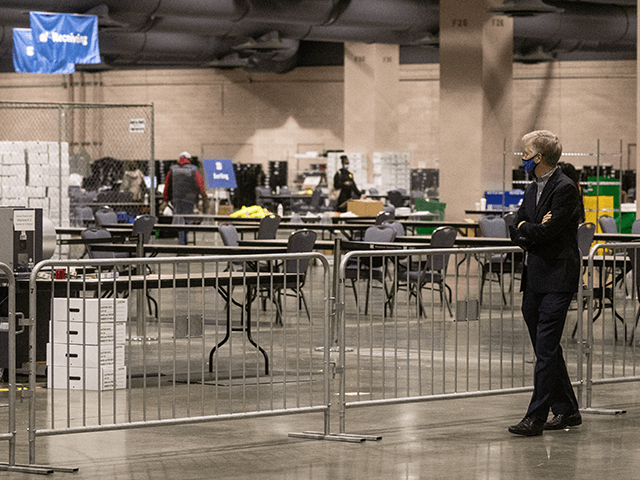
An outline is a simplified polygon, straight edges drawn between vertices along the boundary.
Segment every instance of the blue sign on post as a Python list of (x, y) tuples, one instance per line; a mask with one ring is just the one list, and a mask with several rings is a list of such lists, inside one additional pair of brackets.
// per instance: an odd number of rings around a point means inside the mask
[(237, 185), (232, 160), (226, 159), (204, 159), (203, 164), (206, 178), (205, 179), (208, 188), (237, 188)]

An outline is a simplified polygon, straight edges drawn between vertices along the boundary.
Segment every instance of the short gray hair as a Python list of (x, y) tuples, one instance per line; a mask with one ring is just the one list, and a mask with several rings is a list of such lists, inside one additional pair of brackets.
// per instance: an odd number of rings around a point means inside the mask
[(562, 154), (562, 145), (556, 135), (547, 130), (538, 130), (529, 133), (523, 136), (522, 140), (525, 144), (530, 143), (535, 153), (541, 153), (546, 164), (552, 167), (556, 166)]

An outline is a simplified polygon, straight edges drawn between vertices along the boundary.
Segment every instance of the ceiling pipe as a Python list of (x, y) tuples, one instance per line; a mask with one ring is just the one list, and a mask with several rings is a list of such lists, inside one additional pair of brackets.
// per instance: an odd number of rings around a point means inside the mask
[(553, 5), (562, 9), (562, 13), (524, 17), (514, 17), (514, 60), (529, 63), (553, 60), (560, 55), (572, 52), (595, 52), (620, 51), (631, 52), (636, 50), (637, 24), (636, 8), (609, 4), (601, 4), (577, 5), (572, 2), (554, 2)]
[(572, 2), (557, 2), (553, 4), (562, 8), (562, 13), (529, 17), (520, 17), (514, 18), (514, 34), (518, 37), (535, 40), (556, 39), (565, 39), (595, 41), (612, 44), (619, 43), (635, 44), (637, 34), (636, 27), (636, 8), (601, 4), (576, 5)]
[(245, 18), (250, 21), (253, 20), (270, 23), (281, 23), (285, 24), (292, 23), (304, 24), (308, 25), (322, 23), (330, 16), (334, 6), (334, 0), (248, 0), (249, 11)]
[[(249, 13), (249, 6), (246, 0), (145, 0), (147, 4), (139, 6), (137, 1), (119, 0), (105, 0), (110, 6), (114, 18), (123, 21), (129, 21), (133, 30), (147, 23), (151, 19), (159, 19), (163, 20), (175, 18), (189, 19), (196, 22), (209, 21), (211, 29), (204, 34), (213, 35), (221, 35), (230, 25), (241, 21)], [(176, 29), (186, 28), (182, 25), (176, 25)]]
[(401, 31), (413, 29), (424, 29), (426, 24), (430, 29), (439, 25), (439, 2), (432, 0), (417, 1), (413, 0), (353, 0), (333, 24), (337, 26), (345, 26), (373, 28), (380, 27)]
[[(343, 42), (383, 43), (403, 45), (422, 45), (428, 40), (430, 44), (437, 40), (439, 27), (439, 2), (434, 0), (94, 0), (3, 0), (0, 10), (0, 57), (4, 58), (0, 71), (11, 71), (12, 26), (28, 26), (28, 10), (50, 10), (53, 2), (57, 11), (71, 13), (95, 12), (99, 17), (101, 50), (106, 66), (111, 65), (115, 68), (147, 68), (151, 64), (160, 68), (164, 66), (202, 67), (233, 54), (242, 59), (237, 64), (246, 64), (253, 68), (271, 68), (275, 71), (287, 71), (296, 58), (300, 40)], [(514, 48), (516, 59), (540, 50), (542, 59), (571, 51), (626, 51), (636, 46), (636, 8), (626, 0), (617, 0), (627, 5), (573, 1), (532, 0), (562, 11), (538, 16), (514, 18)], [(269, 35), (275, 35), (284, 48), (255, 48)], [(511, 3), (531, 5), (531, 0), (517, 0)], [(82, 70), (96, 67), (78, 66)]]
[(110, 0), (57, 0), (53, 2), (49, 0), (2, 0), (2, 7), (8, 9), (16, 9), (22, 11), (44, 11), (66, 13), (84, 13), (101, 5), (105, 5), (115, 20), (126, 22), (126, 17), (133, 16), (149, 16), (155, 14), (163, 15), (204, 16), (211, 16), (239, 21), (248, 11), (248, 5), (246, 0)]
[(327, 19), (324, 23), (326, 25), (331, 25), (337, 21), (342, 15), (346, 9), (350, 6), (351, 0), (337, 0), (334, 5)]
[(118, 32), (106, 31), (101, 34), (100, 39), (101, 54), (109, 65), (134, 65), (138, 63), (145, 64), (161, 64), (164, 57), (168, 66), (202, 64), (212, 60), (218, 55), (226, 54), (232, 46), (230, 42), (214, 37), (195, 37), (187, 33), (127, 32)]
[(511, 17), (523, 17), (536, 16), (551, 13), (562, 13), (562, 9), (551, 6), (540, 0), (504, 0), (502, 6), (492, 8), (488, 11), (495, 14), (505, 15)]

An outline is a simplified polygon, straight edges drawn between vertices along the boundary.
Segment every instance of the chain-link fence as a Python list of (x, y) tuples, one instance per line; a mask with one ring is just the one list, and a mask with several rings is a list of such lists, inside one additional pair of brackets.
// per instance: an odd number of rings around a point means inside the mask
[(43, 214), (57, 226), (87, 226), (94, 222), (94, 213), (100, 207), (109, 206), (117, 212), (120, 221), (132, 222), (137, 214), (156, 212), (154, 186), (157, 182), (154, 158), (153, 127), (153, 105), (130, 105), (0, 102), (0, 204), (43, 209)]

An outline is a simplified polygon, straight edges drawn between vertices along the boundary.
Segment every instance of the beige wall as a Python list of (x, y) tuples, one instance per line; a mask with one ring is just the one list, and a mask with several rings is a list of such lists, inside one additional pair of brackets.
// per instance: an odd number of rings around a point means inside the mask
[(77, 101), (134, 104), (154, 103), (155, 133), (155, 158), (160, 159), (175, 159), (183, 149), (195, 155), (219, 155), (243, 161), (267, 164), (268, 160), (289, 160), (292, 175), (299, 162), (301, 170), (307, 167), (294, 158), (295, 154), (314, 149), (318, 150), (342, 148), (343, 122), (343, 77), (341, 68), (299, 69), (287, 75), (263, 74), (248, 74), (240, 70), (224, 72), (212, 70), (179, 70), (112, 72), (64, 76), (1, 74), (0, 79), (0, 101), (29, 101), (62, 102)]
[[(514, 69), (514, 135), (510, 148), (514, 151), (520, 151), (519, 140), (523, 134), (533, 129), (544, 128), (552, 130), (562, 138), (565, 153), (586, 155), (568, 155), (566, 159), (579, 167), (595, 164), (595, 157), (585, 154), (596, 154), (598, 138), (601, 145), (602, 161), (618, 165), (621, 141), (623, 153), (623, 168), (627, 168), (627, 151), (634, 149), (636, 141), (636, 62), (621, 61), (617, 62), (571, 62), (537, 65), (527, 65), (515, 64)], [(437, 166), (438, 158), (438, 65), (401, 66), (401, 93), (399, 106), (401, 143), (411, 152), (413, 166)], [(469, 161), (475, 161), (477, 153), (469, 152)], [(520, 165), (520, 158), (513, 159), (513, 166)], [(636, 168), (632, 161), (630, 168)]]
[[(196, 154), (231, 156), (241, 161), (266, 162), (270, 160), (289, 160), (292, 175), (296, 167), (295, 154), (310, 149), (339, 149), (343, 147), (343, 72), (341, 67), (298, 68), (289, 74), (250, 74), (241, 70), (178, 70), (111, 72), (63, 76), (0, 74), (0, 100), (63, 102), (75, 101), (140, 104), (153, 103), (155, 107), (155, 155), (157, 159), (173, 159), (184, 149)], [(636, 62), (575, 62), (514, 66), (514, 137), (508, 144), (519, 151), (518, 138), (531, 128), (548, 128), (560, 135), (567, 153), (596, 153), (598, 138), (601, 142), (602, 163), (620, 164), (621, 143), (625, 169), (629, 150), (635, 155), (636, 131)], [(398, 137), (401, 148), (410, 152), (413, 167), (435, 167), (439, 165), (438, 151), (439, 65), (401, 66), (397, 111), (399, 120)], [(567, 159), (579, 166), (595, 164), (594, 156), (575, 156)], [(479, 181), (460, 173), (461, 188)], [(479, 161), (479, 152), (467, 152), (469, 162)], [(462, 212), (447, 212), (447, 218), (461, 218)], [(520, 159), (513, 155), (510, 165), (517, 166)]]
[[(565, 153), (596, 153), (598, 138), (603, 162), (619, 166), (621, 141), (624, 160), (623, 168), (627, 168), (627, 146), (636, 144), (636, 62), (621, 61), (617, 62), (571, 62), (533, 66), (519, 66), (514, 69), (515, 84), (514, 107), (514, 134), (517, 139), (530, 128), (547, 128), (558, 134), (563, 142)], [(577, 156), (565, 158), (578, 166), (595, 165), (594, 157)]]
[(342, 69), (328, 69), (321, 72), (302, 69), (286, 76), (270, 75), (249, 75), (242, 71), (218, 72), (211, 70), (184, 71), (178, 70), (152, 72), (126, 72), (103, 74), (104, 102), (141, 102), (154, 104), (155, 122), (156, 159), (172, 159), (185, 149), (198, 156), (230, 157), (241, 162), (263, 163), (266, 167), (268, 160), (288, 160), (293, 174), (296, 163), (294, 156), (302, 145), (315, 145), (321, 149), (342, 148)]

